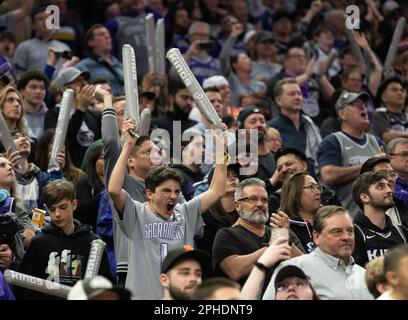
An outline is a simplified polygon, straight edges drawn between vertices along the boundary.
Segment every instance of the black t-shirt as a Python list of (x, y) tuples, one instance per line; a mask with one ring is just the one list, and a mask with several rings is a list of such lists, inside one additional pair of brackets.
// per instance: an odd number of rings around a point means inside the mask
[[(220, 262), (226, 258), (233, 255), (248, 255), (258, 250), (263, 247), (265, 243), (268, 243), (271, 236), (271, 229), (267, 226), (263, 237), (260, 237), (247, 229), (241, 225), (237, 225), (229, 228), (222, 228), (217, 233), (214, 242), (212, 254), (212, 259), (213, 267), (217, 276), (228, 277), (219, 266)], [(249, 274), (238, 281), (243, 286)], [(267, 283), (270, 281), (264, 281)]]
[(304, 249), (308, 253), (314, 251), (315, 247), (316, 247), (313, 241), (313, 226), (308, 222), (301, 219), (291, 219), (290, 224), (290, 228), (295, 234), (299, 239)]
[(235, 210), (231, 212), (225, 212), (221, 206), (220, 202), (218, 200), (210, 209), (202, 214), (203, 219), (205, 224), (203, 237), (201, 239), (197, 239), (196, 242), (198, 248), (207, 251), (212, 256), (212, 250), (216, 234), (219, 229), (224, 228), (231, 227), (237, 220), (239, 216)]
[(275, 155), (271, 152), (265, 155), (259, 156), (258, 157), (258, 170), (256, 176), (257, 177), (262, 180), (265, 181), (271, 178), (271, 177), (276, 169), (276, 164), (274, 156)]

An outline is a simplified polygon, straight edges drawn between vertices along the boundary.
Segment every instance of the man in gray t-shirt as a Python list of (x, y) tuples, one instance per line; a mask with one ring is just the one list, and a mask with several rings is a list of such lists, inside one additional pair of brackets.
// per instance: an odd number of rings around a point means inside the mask
[[(160, 266), (168, 251), (176, 249), (186, 245), (194, 246), (194, 238), (202, 233), (204, 224), (200, 214), (209, 209), (224, 193), (226, 177), (226, 166), (223, 161), (215, 166), (214, 178), (208, 191), (186, 203), (178, 204), (177, 201), (180, 194), (180, 187), (182, 179), (179, 173), (173, 169), (164, 166), (152, 169), (145, 178), (146, 192), (149, 202), (143, 203), (132, 200), (128, 193), (122, 188), (126, 171), (126, 162), (138, 138), (130, 135), (128, 131), (136, 129), (133, 120), (126, 120), (122, 132), (125, 141), (119, 158), (112, 173), (108, 188), (109, 193), (114, 205), (114, 217), (127, 238), (129, 239), (128, 244), (129, 261), (126, 287), (132, 291), (133, 299), (162, 299), (163, 293), (160, 282)], [(223, 152), (218, 149), (217, 159), (223, 159)], [(216, 137), (216, 143), (224, 143), (220, 137)]]

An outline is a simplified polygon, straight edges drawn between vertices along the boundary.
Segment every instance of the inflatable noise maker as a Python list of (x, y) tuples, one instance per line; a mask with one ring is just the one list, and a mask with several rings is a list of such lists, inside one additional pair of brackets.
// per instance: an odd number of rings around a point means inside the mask
[(390, 46), (385, 59), (384, 66), (384, 74), (386, 79), (390, 75), (390, 71), (392, 71), (392, 65), (394, 62), (395, 57), (397, 52), (398, 46), (404, 31), (406, 23), (406, 19), (405, 17), (401, 17), (398, 21), (394, 32)]
[(137, 126), (137, 132), (130, 132), (135, 136), (148, 135), (150, 126), (151, 117), (150, 110), (144, 111), (148, 109), (143, 110), (142, 115), (140, 115), (139, 108), (138, 92), (137, 73), (136, 60), (134, 50), (131, 45), (125, 44), (122, 48), (122, 54), (124, 77), (125, 88), (126, 110), (127, 115), (135, 121)]
[(160, 75), (165, 75), (165, 59), (164, 55), (165, 51), (165, 40), (164, 19), (158, 19), (156, 27), (155, 26), (154, 17), (152, 13), (148, 13), (146, 17), (146, 34), (147, 44), (148, 58), (149, 72), (156, 73)]
[(200, 110), (213, 125), (215, 129), (224, 129), (223, 126), (222, 121), (218, 115), (214, 108), (193, 74), (185, 61), (178, 48), (172, 48), (167, 52), (166, 56), (175, 69), (178, 74), (186, 87), (192, 95), (195, 102)]
[(61, 106), (58, 117), (57, 125), (56, 129), (53, 143), (51, 151), (51, 155), (47, 171), (50, 173), (58, 171), (61, 171), (60, 165), (57, 160), (57, 154), (61, 149), (63, 147), (67, 132), (68, 125), (70, 120), (70, 112), (74, 102), (74, 90), (70, 89), (66, 89), (63, 94), (61, 102)]

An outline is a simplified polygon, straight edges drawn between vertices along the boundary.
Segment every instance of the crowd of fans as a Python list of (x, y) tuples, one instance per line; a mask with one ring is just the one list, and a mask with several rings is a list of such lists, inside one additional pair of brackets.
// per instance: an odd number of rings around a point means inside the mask
[[(0, 0), (0, 71), (0, 125), (8, 129), (16, 148), (6, 147), (7, 142), (0, 137), (0, 299), (58, 299), (51, 290), (46, 294), (5, 282), (2, 271), (9, 269), (72, 287), (67, 299), (290, 299), (313, 300), (408, 299), (408, 28), (405, 24), (391, 65), (385, 64), (394, 31), (401, 17), (408, 18), (408, 3), (389, 0), (338, 1), (226, 0)], [(150, 13), (155, 21), (164, 18), (166, 49), (178, 48), (222, 122), (222, 132), (202, 113), (174, 67), (167, 62), (165, 75), (149, 70), (145, 17)], [(139, 109), (151, 112), (149, 135), (138, 135), (141, 125), (128, 116), (125, 93), (122, 45), (131, 44), (136, 56)], [(58, 136), (63, 93), (72, 88), (74, 97), (69, 116), (65, 142), (55, 155), (51, 153)], [(107, 244), (98, 274), (94, 279), (83, 279), (92, 241), (100, 238)], [(346, 30), (346, 9), (351, 5), (358, 18), (355, 30)], [(57, 11), (58, 19), (49, 20)], [(51, 5), (59, 10), (49, 11)]]

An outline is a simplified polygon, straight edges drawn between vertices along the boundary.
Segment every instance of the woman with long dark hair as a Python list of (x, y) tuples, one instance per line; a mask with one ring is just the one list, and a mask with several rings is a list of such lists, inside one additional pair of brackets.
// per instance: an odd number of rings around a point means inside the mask
[(294, 174), (288, 179), (284, 181), (281, 191), (281, 200), (280, 209), (288, 215), (290, 219), (290, 228), (297, 236), (300, 240), (306, 252), (312, 252), (315, 247), (313, 240), (313, 223), (314, 215), (321, 205), (321, 196), (322, 188), (317, 183), (313, 177), (303, 172), (299, 172)]

